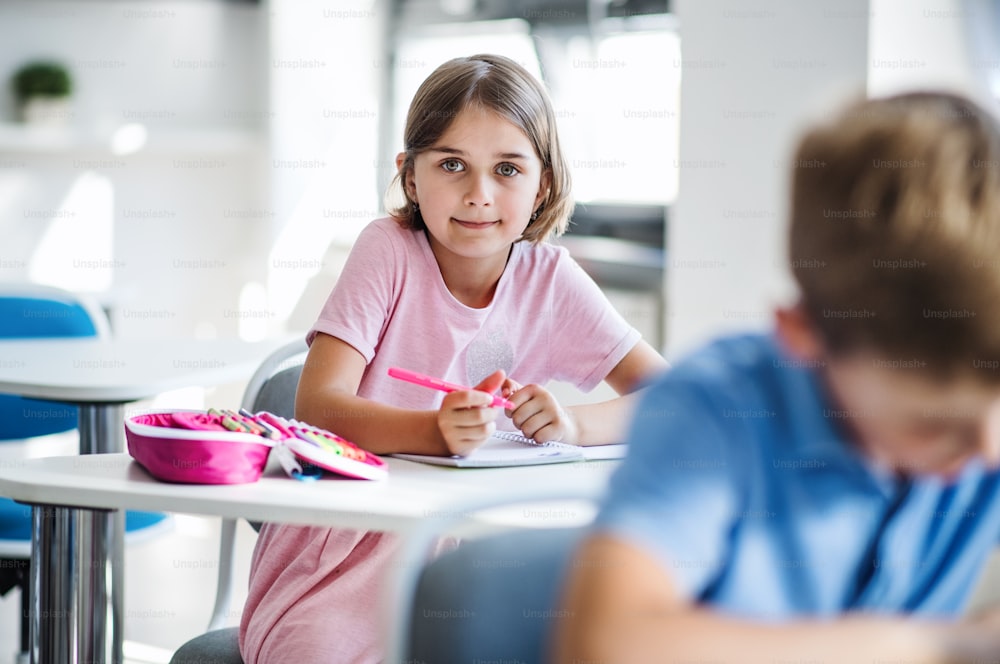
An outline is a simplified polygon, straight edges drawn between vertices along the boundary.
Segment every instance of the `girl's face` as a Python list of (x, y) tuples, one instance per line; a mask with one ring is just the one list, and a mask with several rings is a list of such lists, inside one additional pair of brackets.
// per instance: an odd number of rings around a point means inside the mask
[[(506, 261), (511, 244), (519, 238), (547, 193), (550, 178), (527, 137), (518, 127), (491, 111), (475, 108), (462, 110), (435, 144), (415, 157), (413, 171), (405, 184), (412, 200), (418, 204), (438, 260), (497, 258)], [(401, 164), (402, 154), (396, 161)]]

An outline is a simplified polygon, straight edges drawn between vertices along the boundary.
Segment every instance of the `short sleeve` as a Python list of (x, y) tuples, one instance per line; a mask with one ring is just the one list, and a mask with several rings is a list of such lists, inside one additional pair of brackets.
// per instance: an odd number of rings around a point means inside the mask
[(729, 534), (736, 520), (741, 489), (737, 484), (738, 468), (727, 442), (737, 439), (736, 432), (727, 432), (708, 400), (667, 372), (646, 392), (637, 411), (630, 431), (628, 455), (613, 475), (595, 524), (597, 530), (630, 542), (654, 556), (689, 598), (698, 598), (721, 572), (727, 558)]
[(401, 252), (394, 250), (392, 236), (376, 223), (371, 223), (363, 230), (353, 246), (343, 269), (316, 322), (307, 335), (306, 342), (311, 344), (317, 333), (321, 332), (335, 337), (354, 347), (370, 363), (374, 357), (378, 342), (389, 319), (395, 297), (398, 266), (403, 257)]
[(621, 316), (598, 286), (568, 254), (564, 253), (557, 264), (553, 289), (553, 304), (557, 330), (568, 335), (562, 343), (552, 345), (550, 363), (554, 379), (569, 382), (586, 392), (596, 387), (641, 339), (641, 334)]

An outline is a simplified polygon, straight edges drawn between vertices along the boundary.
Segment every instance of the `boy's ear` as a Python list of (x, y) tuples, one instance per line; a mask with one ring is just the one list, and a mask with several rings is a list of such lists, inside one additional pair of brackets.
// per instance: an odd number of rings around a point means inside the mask
[(775, 324), (777, 336), (783, 347), (795, 358), (806, 361), (822, 359), (825, 353), (824, 344), (810, 317), (801, 302), (789, 307), (779, 307), (775, 312)]

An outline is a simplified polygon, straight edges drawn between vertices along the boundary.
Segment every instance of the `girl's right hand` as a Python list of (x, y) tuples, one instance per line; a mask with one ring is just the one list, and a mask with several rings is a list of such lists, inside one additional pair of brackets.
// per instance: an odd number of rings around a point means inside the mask
[(488, 439), (495, 429), (495, 420), (498, 414), (498, 408), (490, 407), (494, 394), (505, 381), (506, 377), (504, 370), (497, 370), (482, 381), (472, 389), (449, 393), (444, 398), (437, 415), (437, 423), (448, 450), (453, 455), (466, 456)]

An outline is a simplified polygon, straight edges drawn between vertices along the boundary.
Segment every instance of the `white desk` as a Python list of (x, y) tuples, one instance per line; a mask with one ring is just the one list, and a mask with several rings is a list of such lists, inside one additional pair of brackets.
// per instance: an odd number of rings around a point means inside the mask
[[(87, 538), (74, 537), (74, 525), (106, 510), (159, 510), (248, 519), (405, 532), (430, 518), (460, 515), (472, 506), (524, 494), (539, 499), (572, 495), (596, 497), (603, 489), (616, 461), (597, 461), (496, 469), (456, 469), (431, 466), (389, 458), (389, 479), (377, 482), (333, 478), (331, 474), (314, 483), (291, 480), (272, 467), (257, 484), (207, 486), (162, 483), (152, 478), (125, 453), (23, 460), (0, 467), (0, 494), (34, 505), (33, 539), (45, 533), (38, 528), (40, 519), (58, 523), (46, 548), (56, 552), (58, 567), (74, 571), (68, 579), (72, 595), (90, 592), (93, 582), (88, 576), (90, 569), (105, 569), (107, 550), (88, 546)], [(92, 610), (107, 614), (103, 606), (81, 606), (79, 615), (58, 614), (62, 609), (43, 594), (35, 607), (41, 616), (62, 615), (64, 621), (91, 624), (89, 637), (98, 644), (107, 638), (105, 623), (84, 613)], [(39, 649), (35, 661), (43, 663), (77, 661), (54, 645), (43, 641), (34, 645)], [(530, 510), (520, 511), (525, 525), (546, 526), (544, 513), (536, 515)], [(40, 560), (34, 575), (44, 574)], [(35, 549), (43, 543), (33, 542), (33, 562)]]
[(200, 340), (178, 339), (156, 340), (103, 340), (85, 339), (64, 339), (0, 340), (0, 393), (5, 393), (72, 404), (80, 408), (80, 450), (82, 454), (124, 451), (123, 404), (152, 397), (163, 392), (183, 387), (221, 384), (248, 378), (268, 353), (288, 339), (251, 343), (234, 340)]
[[(286, 340), (250, 343), (233, 340), (104, 340), (87, 338), (75, 339), (0, 340), (0, 392), (78, 405), (79, 409), (80, 453), (122, 452), (124, 448), (123, 405), (182, 387), (219, 384), (248, 378), (268, 353)], [(76, 596), (66, 595), (67, 579), (77, 571), (62, 566), (61, 552), (49, 546), (56, 537), (53, 528), (71, 529), (79, 545), (102, 550), (102, 560), (122, 560), (123, 520), (116, 512), (89, 512), (73, 523), (48, 519), (44, 513), (35, 509), (33, 529), (36, 534), (32, 549), (33, 573), (31, 586), (33, 611), (30, 628), (35, 650), (40, 643), (60, 654), (50, 661), (122, 661), (121, 565), (87, 570), (85, 592)], [(91, 616), (93, 624), (76, 624), (64, 616), (79, 614)], [(39, 612), (37, 600), (53, 606), (50, 613)], [(96, 607), (111, 608), (109, 615), (97, 616)], [(40, 621), (37, 616), (54, 616), (52, 620)], [(79, 607), (90, 602), (85, 611)]]

